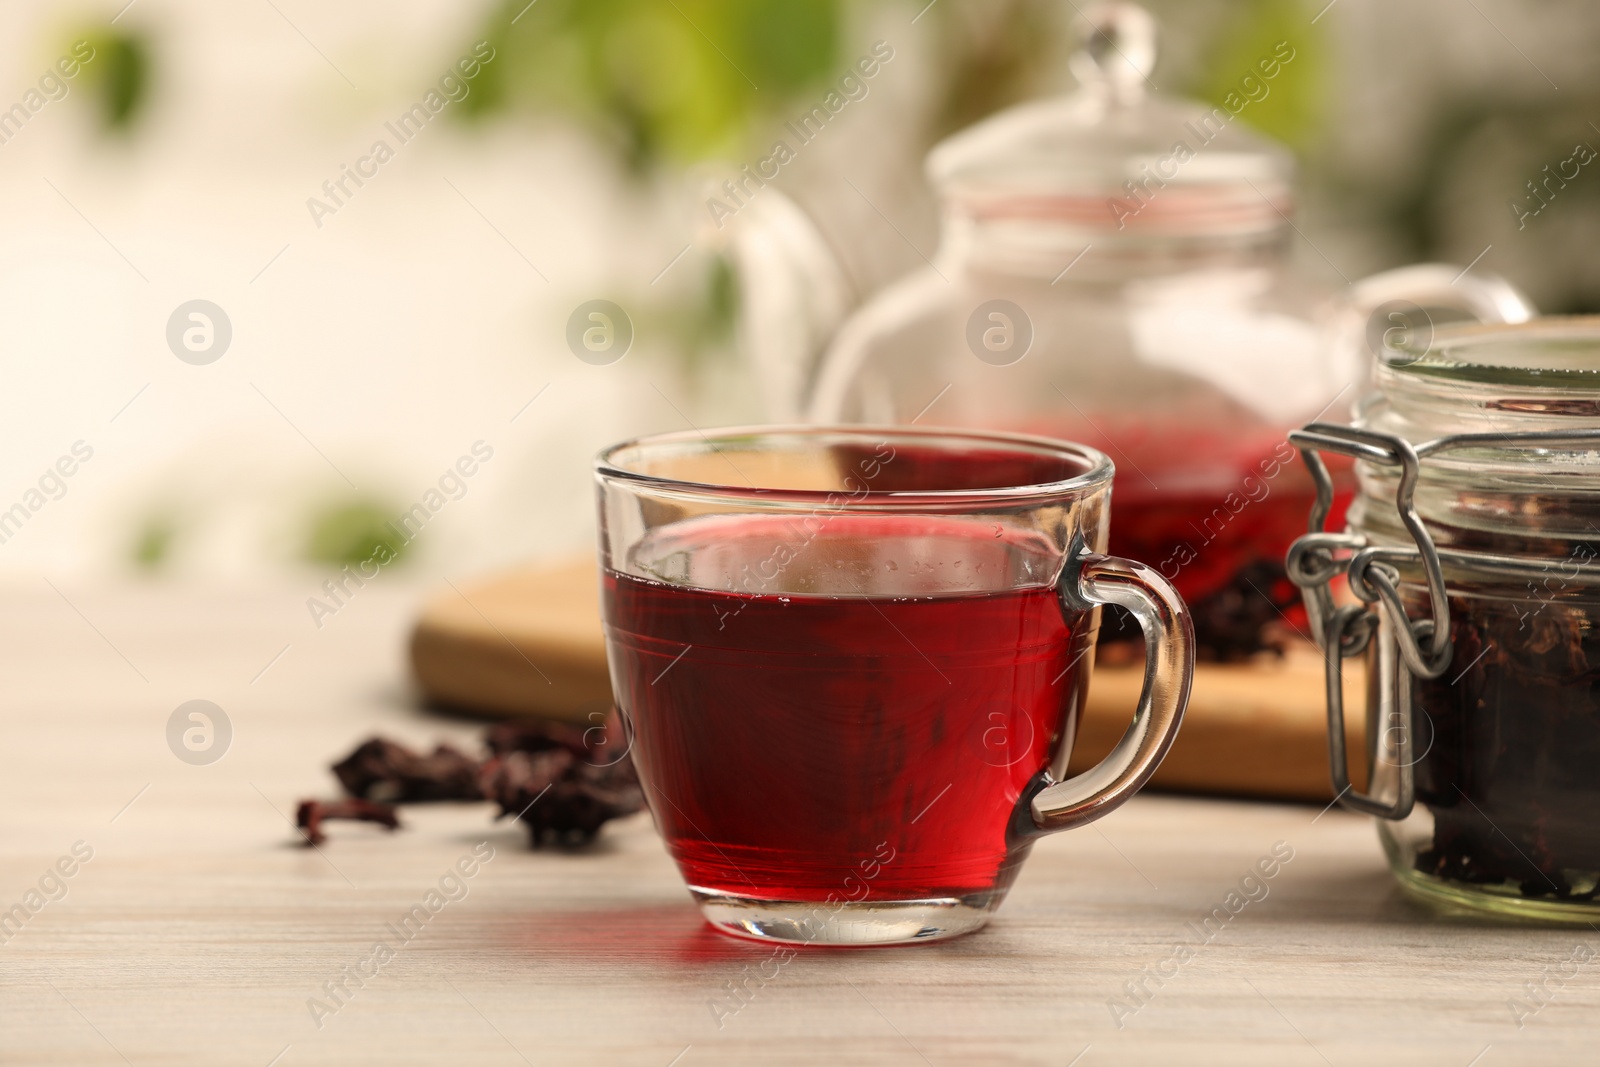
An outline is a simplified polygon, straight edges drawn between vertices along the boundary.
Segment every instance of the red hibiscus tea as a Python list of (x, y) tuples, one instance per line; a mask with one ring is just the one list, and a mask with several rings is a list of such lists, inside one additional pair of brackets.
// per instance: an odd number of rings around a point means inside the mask
[[(858, 944), (932, 940), (978, 929), (1000, 905), (1036, 835), (1090, 822), (1127, 800), (1153, 772), (1178, 729), (1192, 666), (1191, 630), (1181, 600), (1151, 568), (1091, 551), (1105, 542), (1111, 466), (1102, 454), (1067, 442), (965, 431), (816, 428), (664, 435), (616, 446), (599, 459), (603, 609), (614, 694), (631, 732), (631, 752), (658, 827), (707, 919), (724, 933), (801, 943)], [(1091, 665), (1098, 604), (1127, 606), (1148, 633), (1149, 683), (1124, 741), (1099, 768), (1062, 782)]]
[[(698, 588), (610, 572), (604, 578), (610, 656), (619, 701), (634, 730), (634, 756), (659, 827), (692, 889), (781, 900), (966, 898), (1003, 894), (1028, 846), (1009, 832), (1018, 799), (1072, 729), (1082, 683), (1076, 662), (1089, 636), (1086, 613), (1063, 613), (1046, 546), (996, 534), (994, 526), (939, 519), (836, 515), (814, 534), (786, 518), (719, 519), (681, 524), (648, 553), (663, 570), (691, 560)], [(791, 551), (783, 585), (812, 592), (761, 593), (776, 550)], [(1012, 589), (1019, 576), (1035, 584)]]

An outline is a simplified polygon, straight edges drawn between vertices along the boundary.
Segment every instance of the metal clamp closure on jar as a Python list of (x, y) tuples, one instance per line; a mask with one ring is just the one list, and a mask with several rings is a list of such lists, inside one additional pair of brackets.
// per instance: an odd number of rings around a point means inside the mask
[[(1600, 430), (1453, 434), (1415, 445), (1396, 435), (1319, 421), (1289, 435), (1313, 475), (1317, 491), (1308, 533), (1296, 540), (1287, 557), (1288, 576), (1302, 591), (1314, 637), (1324, 653), (1331, 776), (1338, 804), (1348, 809), (1394, 820), (1407, 818), (1415, 804), (1414, 760), (1409, 755), (1412, 737), (1411, 678), (1437, 679), (1449, 666), (1453, 655), (1444, 569), (1506, 577), (1539, 576), (1548, 566), (1543, 559), (1436, 547), (1413, 501), (1424, 459), (1457, 450), (1480, 449), (1600, 448)], [(1393, 702), (1390, 734), (1395, 735), (1396, 790), (1392, 801), (1355, 790), (1349, 776), (1344, 723), (1342, 660), (1364, 654), (1380, 629), (1394, 648), (1378, 650), (1379, 693), (1389, 694)], [(1324, 451), (1400, 471), (1394, 505), (1415, 546), (1374, 546), (1363, 534), (1328, 532), (1324, 527), (1333, 505), (1334, 481), (1322, 457)], [(1420, 569), (1426, 581), (1431, 618), (1409, 619), (1399, 593), (1400, 566)], [(1337, 606), (1330, 585), (1342, 569), (1359, 604)], [(1369, 771), (1376, 766), (1381, 735), (1370, 727), (1366, 748)]]

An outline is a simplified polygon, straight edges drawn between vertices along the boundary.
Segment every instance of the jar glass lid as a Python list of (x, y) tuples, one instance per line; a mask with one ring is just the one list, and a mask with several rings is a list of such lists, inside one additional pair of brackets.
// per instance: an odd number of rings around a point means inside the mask
[(1156, 23), (1144, 9), (1129, 3), (1108, 3), (1087, 10), (1090, 32), (1071, 65), (1081, 84), (1077, 93), (1010, 108), (945, 140), (930, 154), (927, 173), (943, 197), (978, 218), (1029, 218), (1062, 222), (1093, 231), (1170, 235), (1241, 234), (1282, 228), (1289, 207), (1294, 164), (1287, 149), (1244, 128), (1238, 115), (1295, 54), (1287, 42), (1246, 76), (1244, 93), (1230, 93), (1223, 108), (1149, 93), (1156, 52)]
[(1600, 316), (1580, 317), (1548, 317), (1524, 324), (1471, 325), (1409, 331), (1409, 336), (1389, 346), (1380, 354), (1381, 365), (1387, 374), (1431, 377), (1463, 383), (1585, 391), (1600, 390)]

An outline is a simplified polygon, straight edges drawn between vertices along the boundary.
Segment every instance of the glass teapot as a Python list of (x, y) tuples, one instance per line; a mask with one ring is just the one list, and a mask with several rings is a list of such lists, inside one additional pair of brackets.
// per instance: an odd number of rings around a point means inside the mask
[(1105, 451), (1117, 465), (1109, 551), (1147, 562), (1176, 584), (1195, 614), (1200, 651), (1211, 658), (1239, 658), (1274, 644), (1270, 632), (1298, 602), (1280, 561), (1303, 526), (1315, 492), (1286, 435), (1305, 422), (1346, 411), (1378, 350), (1450, 318), (1521, 322), (1534, 312), (1505, 282), (1441, 264), (1416, 265), (1356, 282), (1342, 297), (1295, 276), (1289, 268), (1294, 163), (1288, 150), (1247, 130), (1239, 116), (1296, 57), (1287, 41), (1262, 57), (1220, 108), (1147, 92), (1156, 52), (1154, 20), (1137, 5), (1113, 2), (1088, 11), (1091, 33), (1072, 61), (1079, 91), (1006, 110), (938, 144), (926, 164), (942, 208), (941, 245), (926, 267), (884, 289), (844, 320), (825, 347), (820, 341), (842, 301), (840, 275), (794, 204), (772, 194), (733, 249), (749, 303), (741, 345), (755, 361), (775, 420), (925, 424), (1006, 429), (1080, 441)]

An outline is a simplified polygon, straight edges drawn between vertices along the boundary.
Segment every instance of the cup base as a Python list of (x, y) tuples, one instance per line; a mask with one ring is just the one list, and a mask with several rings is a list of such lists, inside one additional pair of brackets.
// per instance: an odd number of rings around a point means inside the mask
[(852, 946), (915, 943), (943, 940), (974, 931), (986, 925), (998, 901), (979, 897), (956, 897), (893, 901), (864, 900), (832, 903), (771, 900), (744, 896), (690, 886), (690, 890), (708, 922), (720, 932), (745, 939), (799, 945)]

